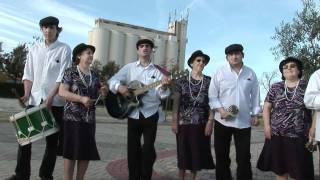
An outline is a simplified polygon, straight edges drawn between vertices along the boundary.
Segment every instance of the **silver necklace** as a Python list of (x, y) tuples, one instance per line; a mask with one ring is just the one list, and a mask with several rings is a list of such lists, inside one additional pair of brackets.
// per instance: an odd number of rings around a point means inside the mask
[[(201, 79), (198, 83), (195, 83), (195, 84), (191, 82), (191, 73), (189, 73), (189, 80), (188, 78), (189, 84), (189, 90), (191, 98), (195, 101), (197, 100), (201, 92), (203, 84), (203, 76)], [(200, 88), (196, 97), (193, 96), (191, 89), (191, 83), (193, 86), (198, 85), (201, 83)]]
[(77, 66), (77, 70), (79, 74), (80, 78), (84, 85), (88, 88), (90, 86), (91, 86), (92, 82), (92, 78), (91, 71), (89, 68), (89, 83), (88, 85), (84, 78), (82, 74), (78, 65)]
[[(292, 101), (294, 98), (296, 94), (296, 92), (300, 82), (300, 80), (299, 80), (296, 86), (292, 92), (289, 91), (286, 80), (285, 83), (285, 94), (286, 98), (288, 101)], [(288, 92), (289, 93), (293, 93), (292, 97), (291, 98), (291, 99), (288, 98), (287, 93)]]

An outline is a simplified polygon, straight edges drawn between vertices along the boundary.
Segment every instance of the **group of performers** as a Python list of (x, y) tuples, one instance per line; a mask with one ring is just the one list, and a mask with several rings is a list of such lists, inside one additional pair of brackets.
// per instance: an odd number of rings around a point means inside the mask
[[(188, 60), (188, 65), (191, 69), (189, 75), (176, 80), (170, 91), (169, 85), (172, 81), (158, 66), (152, 63), (151, 58), (154, 43), (149, 39), (142, 39), (137, 41), (136, 46), (138, 57), (137, 61), (124, 65), (115, 75), (108, 80), (107, 85), (102, 83), (98, 73), (90, 68), (95, 50), (94, 46), (82, 43), (77, 45), (72, 52), (69, 46), (57, 40), (62, 29), (56, 17), (49, 16), (40, 20), (39, 24), (44, 38), (44, 42), (38, 42), (29, 49), (23, 75), (24, 95), (21, 100), (28, 103), (28, 108), (44, 104), (51, 111), (60, 128), (59, 132), (46, 137), (46, 147), (39, 172), (40, 180), (52, 180), (57, 156), (62, 155), (64, 159), (64, 180), (73, 180), (74, 173), (77, 180), (83, 180), (90, 160), (100, 160), (95, 139), (96, 124), (95, 113), (95, 105), (101, 96), (105, 96), (110, 92), (124, 96), (132, 96), (127, 84), (135, 80), (147, 85), (161, 80), (161, 85), (146, 92), (141, 100), (143, 105), (135, 109), (128, 115), (127, 128), (127, 154), (129, 175), (128, 180), (151, 180), (153, 167), (156, 158), (155, 143), (159, 116), (158, 112), (161, 99), (168, 98), (172, 91), (174, 101), (171, 128), (176, 137), (177, 145), (177, 158), (179, 171), (178, 175), (180, 180), (185, 179), (186, 170), (190, 170), (192, 179), (196, 179), (197, 171), (204, 169), (216, 169), (216, 180), (231, 180), (232, 176), (230, 168), (231, 160), (229, 156), (232, 137), (235, 145), (237, 166), (236, 179), (241, 180), (252, 180), (252, 174), (250, 146), (251, 136), (251, 126), (259, 125), (258, 115), (261, 111), (259, 84), (255, 72), (243, 63), (244, 54), (242, 44), (232, 44), (225, 48), (225, 52), (227, 63), (218, 69), (211, 77), (203, 74), (204, 67), (209, 63), (210, 57), (199, 50), (195, 51)], [(314, 180), (313, 154), (304, 145), (313, 137), (320, 142), (320, 123), (316, 123), (320, 107), (320, 69), (311, 76), (309, 83), (302, 79), (303, 73), (302, 63), (298, 58), (289, 57), (280, 62), (279, 69), (282, 75), (282, 81), (272, 85), (265, 99), (263, 110), (264, 129), (266, 140), (264, 146), (257, 163), (257, 168), (264, 171), (273, 171), (277, 180), (292, 178), (298, 180)], [(31, 173), (30, 164), (32, 143), (18, 147), (17, 162), (15, 173), (6, 180), (29, 180)], [(213, 132), (214, 138), (215, 163), (211, 151), (211, 136)], [(77, 172), (73, 173), (76, 165)], [(143, 144), (140, 142), (143, 135)]]

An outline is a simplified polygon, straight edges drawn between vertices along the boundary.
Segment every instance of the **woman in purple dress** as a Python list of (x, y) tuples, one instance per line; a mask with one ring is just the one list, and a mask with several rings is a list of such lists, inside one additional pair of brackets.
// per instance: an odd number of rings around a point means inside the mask
[(174, 99), (172, 122), (172, 131), (176, 134), (177, 146), (177, 156), (179, 172), (179, 180), (183, 180), (185, 176), (185, 170), (191, 170), (191, 179), (195, 180), (197, 171), (204, 169), (214, 169), (215, 167), (211, 152), (211, 137), (213, 126), (213, 114), (208, 105), (208, 90), (210, 82), (210, 77), (202, 74), (205, 65), (207, 65), (210, 59), (208, 55), (201, 53), (203, 52), (199, 50), (194, 52), (188, 60), (188, 64), (192, 70), (188, 77), (181, 78), (176, 83)]
[(266, 139), (265, 144), (258, 160), (257, 168), (264, 171), (271, 171), (275, 173), (277, 180), (287, 180), (289, 175), (292, 179), (300, 180), (313, 180), (314, 178), (313, 162), (312, 153), (305, 148), (305, 144), (307, 143), (309, 131), (311, 124), (311, 112), (306, 109), (303, 100), (307, 83), (302, 78), (301, 80), (303, 67), (301, 61), (292, 57), (288, 57), (279, 64), (279, 69), (282, 74), (283, 81), (273, 84), (270, 89), (266, 97), (263, 110), (264, 130)]
[(96, 124), (95, 119), (95, 105), (99, 98), (99, 91), (104, 97), (107, 93), (107, 87), (100, 84), (99, 74), (96, 72), (90, 69), (90, 65), (93, 59), (93, 54), (95, 50), (95, 46), (88, 45), (81, 43), (74, 48), (72, 60), (75, 65), (65, 71), (63, 79), (59, 89), (59, 95), (66, 99), (67, 102), (64, 108), (64, 143), (63, 147), (64, 167), (64, 180), (72, 180), (73, 178), (74, 167), (77, 160), (77, 167), (76, 180), (83, 180), (90, 160), (100, 160), (96, 144), (95, 137)]

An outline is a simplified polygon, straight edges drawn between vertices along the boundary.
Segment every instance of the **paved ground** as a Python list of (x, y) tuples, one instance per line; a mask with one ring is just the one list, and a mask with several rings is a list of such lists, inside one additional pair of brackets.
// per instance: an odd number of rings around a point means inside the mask
[[(86, 180), (127, 179), (126, 146), (126, 122), (113, 119), (106, 116), (106, 112), (102, 107), (98, 111), (97, 121), (98, 119), (96, 138), (99, 152), (102, 160), (98, 161), (92, 161), (89, 166), (86, 176)], [(13, 127), (7, 120), (9, 115), (21, 111), (15, 100), (0, 98), (0, 180), (1, 180), (9, 176), (13, 173), (16, 163), (17, 145)], [(176, 154), (175, 145), (175, 137), (171, 132), (169, 124), (165, 122), (160, 124), (159, 123), (156, 145), (157, 154), (158, 158), (154, 167), (155, 172), (154, 173), (153, 179), (177, 179)], [(257, 158), (262, 149), (264, 138), (262, 128), (258, 127), (259, 128), (253, 128), (252, 135), (252, 142), (251, 147), (252, 157), (253, 173), (254, 179), (261, 180), (268, 180), (275, 179), (271, 173), (265, 173), (260, 171), (255, 168)], [(37, 180), (39, 179), (37, 175), (43, 154), (45, 142), (42, 139), (33, 144), (32, 165), (32, 180)], [(63, 160), (59, 156), (56, 166), (54, 174), (55, 179), (59, 180), (63, 180)], [(199, 172), (198, 179), (215, 179), (215, 171), (213, 170)], [(236, 165), (235, 164), (235, 155), (234, 148), (232, 145), (231, 154), (232, 164), (231, 166), (233, 174), (235, 174)], [(316, 152), (314, 159), (315, 161), (316, 173), (319, 172), (318, 156)], [(212, 149), (213, 154), (214, 156), (214, 150)]]

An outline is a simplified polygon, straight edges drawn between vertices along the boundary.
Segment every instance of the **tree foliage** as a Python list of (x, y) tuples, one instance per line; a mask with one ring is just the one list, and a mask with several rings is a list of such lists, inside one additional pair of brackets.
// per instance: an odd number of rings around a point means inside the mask
[(278, 69), (274, 70), (270, 72), (263, 72), (262, 76), (260, 80), (260, 83), (263, 88), (268, 92), (272, 85), (277, 79), (275, 78), (279, 77), (278, 74), (278, 70), (276, 70)]
[(93, 68), (99, 71), (101, 78), (101, 80), (105, 82), (106, 81), (110, 78), (116, 73), (117, 73), (120, 68), (119, 65), (118, 65), (113, 61), (109, 61), (106, 65), (102, 66), (100, 62), (96, 60), (95, 60), (92, 65), (92, 69)]
[(279, 42), (276, 46), (272, 48), (273, 53), (277, 59), (284, 58), (289, 56), (293, 56), (299, 58), (303, 62), (304, 68), (304, 73), (303, 71), (304, 78), (308, 80), (311, 74), (316, 70), (320, 68), (320, 49), (319, 45), (320, 33), (320, 19), (319, 8), (316, 3), (312, 0), (302, 0), (303, 7), (301, 11), (298, 11), (292, 21), (293, 22), (282, 22), (279, 27), (275, 28), (275, 35), (271, 38)]
[(0, 56), (0, 70), (3, 72), (16, 83), (16, 82), (21, 80), (23, 73), (25, 62), (27, 57), (28, 49), (26, 43), (18, 45), (16, 48), (14, 48), (12, 52), (8, 53), (1, 53)]

